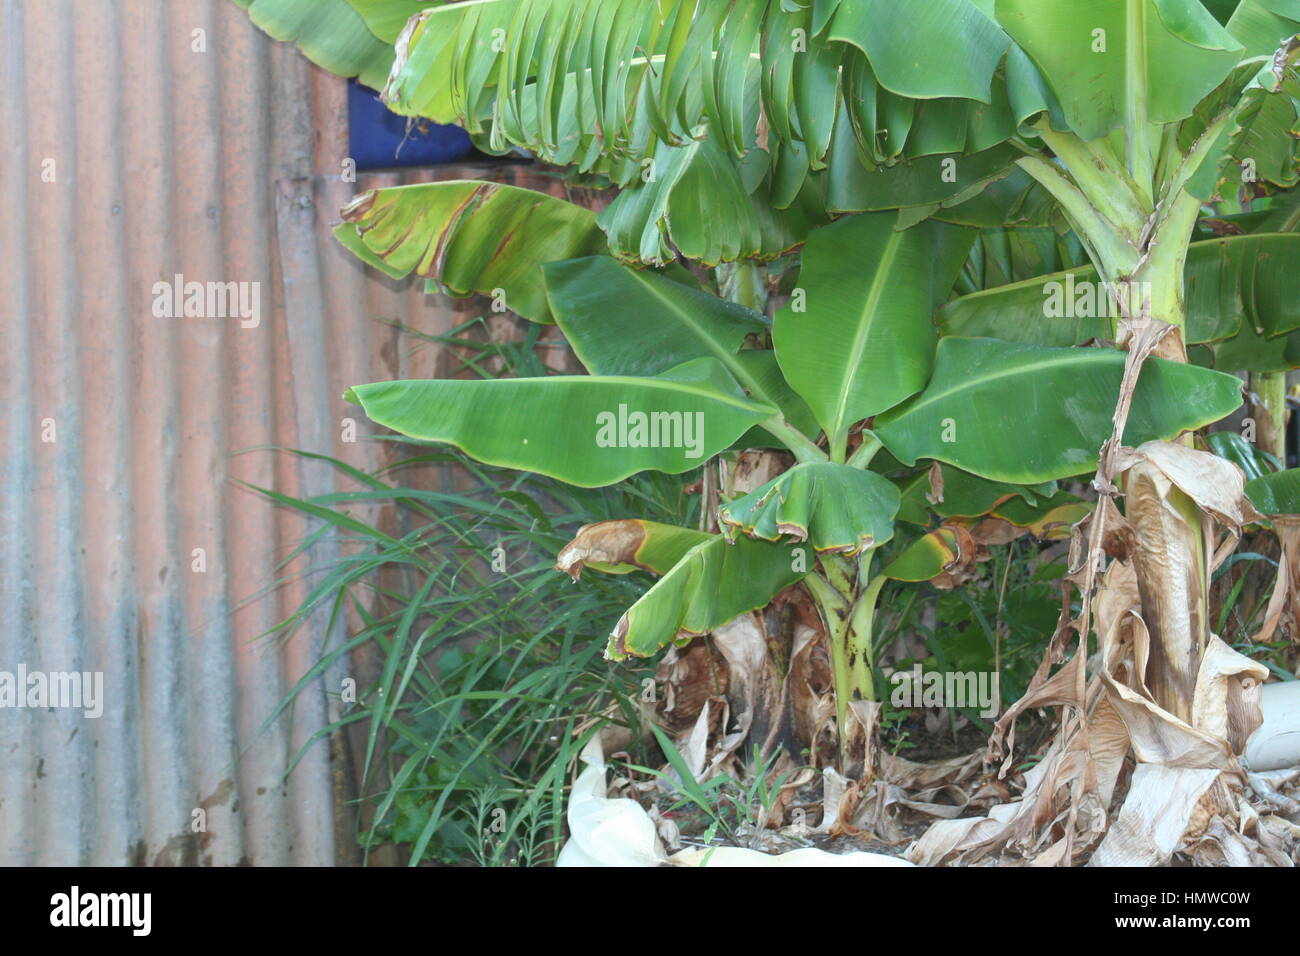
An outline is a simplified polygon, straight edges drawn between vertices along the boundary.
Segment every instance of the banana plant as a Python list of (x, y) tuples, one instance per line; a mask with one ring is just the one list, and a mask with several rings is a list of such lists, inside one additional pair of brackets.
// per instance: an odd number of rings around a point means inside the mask
[[(417, 439), (456, 446), (478, 461), (541, 473), (581, 486), (609, 485), (643, 469), (684, 474), (730, 448), (777, 447), (792, 453), (795, 465), (755, 491), (725, 503), (718, 514), (723, 533), (709, 534), (634, 522), (586, 531), (560, 562), (571, 573), (584, 565), (642, 567), (663, 575), (617, 623), (606, 652), (611, 659), (652, 655), (670, 642), (704, 634), (802, 579), (815, 597), (831, 640), (841, 729), (849, 701), (873, 698), (870, 624), (883, 580), (926, 580), (952, 565), (963, 544), (950, 526), (926, 535), (887, 566), (876, 567), (877, 550), (892, 539), (904, 500), (916, 511), (915, 492), (871, 467), (879, 454), (907, 467), (939, 462), (956, 490), (960, 475), (995, 486), (992, 501), (967, 511), (984, 513), (1018, 495), (1027, 503), (1051, 499), (1055, 480), (1085, 473), (1109, 432), (1125, 358), (1111, 350), (1039, 347), (985, 337), (938, 337), (930, 316), (948, 296), (976, 238), (972, 230), (931, 220), (900, 232), (887, 212), (846, 217), (809, 233), (794, 294), (773, 319), (702, 290), (684, 273), (637, 270), (603, 254), (552, 262), (541, 267), (549, 312), (590, 375), (508, 380), (387, 382), (354, 386), (347, 394), (375, 422)], [(1134, 443), (1175, 436), (1218, 419), (1240, 405), (1240, 384), (1232, 375), (1159, 360), (1139, 386), (1125, 438)], [(351, 222), (352, 243), (392, 252), (390, 237)], [(394, 188), (404, 196), (461, 188), (455, 183)]]
[[(395, 112), (464, 125), (486, 150), (528, 149), (590, 183), (619, 185), (619, 195), (595, 221), (615, 260), (659, 267), (618, 285), (607, 257), (569, 259), (504, 279), (527, 311), (558, 322), (593, 375), (533, 382), (382, 384), (352, 390), (374, 419), (414, 435), (580, 483), (604, 483), (641, 467), (683, 473), (713, 453), (765, 439), (790, 449), (798, 464), (755, 498), (726, 503), (722, 535), (694, 544), (623, 620), (612, 653), (648, 653), (804, 573), (837, 640), (837, 689), (842, 702), (868, 694), (860, 661), (884, 522), (847, 509), (846, 498), (888, 511), (889, 493), (871, 463), (884, 453), (904, 464), (932, 461), (1020, 487), (1086, 471), (1112, 430), (1110, 414), (1122, 390), (1120, 443), (1131, 447), (1208, 423), (1238, 403), (1228, 378), (1187, 360), (1229, 369), (1294, 365), (1294, 242), (1287, 229), (1195, 237), (1197, 221), (1212, 203), (1247, 202), (1300, 180), (1300, 9), (1293, 0), (719, 0), (479, 0), (424, 8), (391, 40), (392, 64), (382, 95)], [(1213, 641), (1204, 608), (1212, 549), (1202, 502), (1154, 465), (1186, 459), (1154, 448), (1134, 472), (1169, 489), (1156, 508), (1129, 502), (1139, 548), (1134, 565), (1152, 645), (1164, 650), (1147, 665), (1164, 714), (1185, 714), (1193, 702), (1164, 671), (1167, 660), (1199, 661)], [(1062, 291), (1081, 282), (1104, 312), (1054, 319), (1039, 274), (1005, 274), (1006, 289), (985, 289), (1001, 260), (991, 248), (973, 268), (959, 227), (1048, 229), (1073, 241), (1039, 246)], [(675, 262), (781, 261), (803, 246), (796, 296), (771, 322), (707, 294)], [(397, 0), (345, 0), (365, 25), (396, 22)], [(360, 210), (348, 239), (386, 262), (393, 250), (363, 238), (373, 221)], [(447, 250), (432, 243), (404, 270), (436, 275)], [(492, 279), (491, 248), (480, 244), (462, 273)], [(302, 19), (289, 30), (310, 54), (330, 46)], [(697, 308), (726, 330), (700, 347)], [(928, 319), (954, 288), (968, 295), (945, 308), (937, 335)], [(1083, 341), (1145, 345), (1132, 352), (1068, 347)], [(675, 427), (684, 449), (641, 444)], [(1120, 480), (1113, 457), (1100, 463), (1099, 488)], [(584, 292), (582, 276), (598, 276), (617, 293)], [(801, 572), (789, 547), (811, 548), (815, 561)], [(292, 7), (295, 0), (255, 0), (255, 12)], [(527, 412), (513, 423), (494, 410), (523, 403)], [(547, 303), (525, 297), (544, 272)], [(1172, 509), (1180, 516), (1176, 536), (1161, 524)]]

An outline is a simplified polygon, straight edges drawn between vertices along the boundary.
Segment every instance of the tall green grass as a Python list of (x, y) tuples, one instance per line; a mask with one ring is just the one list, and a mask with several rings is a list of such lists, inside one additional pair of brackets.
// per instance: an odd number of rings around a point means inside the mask
[[(300, 681), (280, 707), (289, 707), (299, 691), (365, 644), (377, 651), (380, 674), (323, 734), (361, 723), (365, 730), (362, 830), (357, 836), (367, 854), (386, 843), (400, 846), (413, 866), (426, 862), (531, 865), (552, 862), (563, 838), (563, 814), (573, 761), (612, 703), (616, 723), (637, 720), (629, 695), (652, 670), (652, 663), (611, 665), (601, 658), (606, 639), (621, 613), (650, 585), (649, 576), (586, 574), (577, 585), (553, 567), (556, 554), (582, 524), (632, 516), (683, 524), (695, 523), (698, 503), (682, 491), (690, 476), (642, 475), (606, 489), (577, 489), (543, 477), (481, 466), (459, 454), (387, 437), (407, 455), (372, 475), (336, 459), (306, 455), (332, 466), (362, 490), (300, 499), (258, 488), (276, 503), (318, 520), (319, 527), (287, 560), (296, 558), (325, 536), (336, 538), (341, 556), (331, 567), (314, 567), (308, 595), (275, 632), (285, 636), (325, 611), (337, 627), (350, 619), (361, 622)], [(516, 345), (475, 341), (472, 323), (434, 341), (460, 349), (467, 368), (482, 374), (546, 374), (536, 355), (536, 326)], [(377, 502), (395, 508), (402, 533), (384, 531), (355, 516), (360, 504)], [(452, 474), (470, 490), (426, 490), (429, 468), (437, 468), (445, 489)]]

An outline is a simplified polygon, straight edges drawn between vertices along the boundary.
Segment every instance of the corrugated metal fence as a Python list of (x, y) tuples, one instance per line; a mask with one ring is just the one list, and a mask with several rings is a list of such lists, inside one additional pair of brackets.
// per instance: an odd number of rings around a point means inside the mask
[[(0, 182), (4, 226), (0, 231), (0, 495), (0, 683), (6, 673), (103, 672), (102, 717), (67, 708), (0, 707), (0, 864), (331, 864), (357, 861), (348, 802), (356, 780), (345, 739), (320, 739), (286, 781), (287, 760), (330, 719), (343, 667), (302, 695), (292, 715), (262, 731), (264, 720), (331, 639), (319, 621), (285, 643), (258, 639), (306, 593), (301, 577), (267, 595), (279, 563), (310, 530), (297, 516), (269, 505), (238, 482), (299, 494), (336, 491), (330, 470), (274, 451), (236, 452), (271, 445), (325, 452), (367, 469), (379, 463), (375, 443), (342, 441), (342, 419), (363, 417), (340, 396), (358, 381), (435, 375), (440, 353), (403, 335), (400, 325), (441, 333), (481, 309), (365, 272), (334, 243), (327, 226), (355, 190), (407, 180), (485, 175), (470, 168), (341, 180), (346, 148), (346, 84), (312, 67), (292, 48), (271, 43), (227, 0), (0, 0)], [(235, 282), (261, 306), (258, 318), (159, 317), (154, 284)], [(486, 175), (533, 186), (524, 167), (495, 167)]]

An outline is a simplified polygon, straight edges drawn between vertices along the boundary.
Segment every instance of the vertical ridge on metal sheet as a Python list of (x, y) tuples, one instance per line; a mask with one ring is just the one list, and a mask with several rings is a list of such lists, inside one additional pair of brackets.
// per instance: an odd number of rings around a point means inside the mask
[[(12, 669), (35, 656), (34, 510), (35, 462), (40, 422), (32, 395), (34, 370), (31, 316), (33, 293), (30, 217), (36, 206), (41, 158), (33, 155), (29, 144), (24, 12), (21, 0), (3, 0), (0, 65), (0, 126), (7, 134), (0, 138), (2, 190), (13, 221), (8, 229), (0, 230), (0, 254), (7, 265), (0, 272), (0, 392), (9, 413), (0, 417), (0, 493), (0, 516), (5, 536), (0, 551), (0, 666)], [(0, 866), (26, 865), (35, 861), (32, 781), (38, 769), (34, 714), (24, 708), (0, 708)]]

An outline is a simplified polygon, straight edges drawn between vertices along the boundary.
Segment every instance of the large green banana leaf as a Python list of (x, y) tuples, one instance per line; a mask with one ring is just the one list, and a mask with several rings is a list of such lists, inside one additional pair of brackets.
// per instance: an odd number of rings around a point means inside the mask
[(1246, 324), (1234, 337), (1215, 343), (1211, 346), (1214, 366), (1219, 369), (1258, 372), (1281, 372), (1300, 367), (1300, 332), (1294, 332), (1269, 339), (1256, 333), (1254, 329)]
[[(1005, 343), (994, 339), (944, 338), (939, 343), (934, 373), (926, 389), (901, 406), (875, 418), (874, 433), (897, 459), (910, 464), (922, 458), (939, 460), (993, 480), (1027, 485), (1093, 471), (1101, 444), (1109, 437), (1126, 356), (1115, 349), (1055, 349)], [(1145, 364), (1135, 392), (1123, 440), (1133, 447), (1149, 440), (1171, 438), (1224, 417), (1241, 405), (1241, 383), (1235, 376), (1153, 358)]]
[(876, 473), (829, 462), (800, 463), (750, 493), (721, 507), (718, 517), (730, 539), (738, 533), (773, 542), (787, 536), (796, 541), (808, 541), (817, 552), (831, 551), (852, 555), (885, 543), (893, 537), (894, 518), (899, 506), (899, 491), (891, 482)]
[(523, 379), (394, 381), (355, 386), (345, 397), (361, 405), (372, 421), (419, 440), (453, 445), (480, 462), (543, 474), (583, 487), (606, 486), (645, 469), (677, 474), (700, 466), (711, 456), (731, 445), (745, 431), (775, 414), (775, 408), (746, 398), (725, 368), (713, 359), (698, 359), (651, 379), (627, 377), (565, 376)]
[(346, 0), (360, 14), (370, 31), (377, 37), (391, 46), (396, 42), (410, 18), (431, 5), (430, 0)]
[(1291, 515), (1300, 515), (1300, 469), (1291, 469), (1265, 475), (1247, 482), (1245, 488), (1247, 495), (1257, 510), (1266, 516)]
[[(1185, 272), (1186, 340), (1190, 343), (1216, 342), (1233, 336), (1246, 325), (1267, 337), (1282, 335), (1300, 327), (1300, 233), (1235, 235), (1192, 243), (1189, 249)], [(992, 337), (1038, 345), (1067, 346), (1114, 335), (1115, 308), (1099, 290), (1096, 269), (1089, 265), (980, 291), (947, 302), (935, 315), (943, 335)], [(1049, 305), (1062, 315), (1047, 315)]]
[[(357, 77), (362, 83), (379, 90), (385, 83), (394, 60), (392, 41), (386, 42), (370, 30), (366, 20), (348, 0), (233, 0), (246, 10), (255, 24), (276, 40), (295, 42), (307, 58), (335, 75)], [(408, 8), (415, 5), (408, 2), (403, 5)]]
[[(648, 376), (695, 358), (712, 357), (724, 365), (751, 396), (779, 408), (788, 422), (804, 433), (814, 437), (818, 426), (805, 402), (787, 385), (771, 350), (744, 348), (765, 336), (769, 329), (765, 316), (652, 271), (633, 269), (603, 255), (547, 264), (543, 270), (552, 311), (561, 330), (583, 364), (592, 374)], [(744, 445), (773, 445), (771, 437), (749, 434), (741, 439)]]
[(1124, 124), (1134, 104), (1142, 108), (1151, 124), (1173, 123), (1191, 115), (1196, 105), (1224, 79), (1243, 56), (1244, 47), (1195, 0), (1094, 0), (1088, 4), (1072, 0), (996, 0), (996, 19), (1035, 62), (1060, 101), (1071, 130), (1086, 140), (1096, 140)]
[(651, 375), (691, 359), (712, 355), (744, 381), (747, 372), (734, 357), (749, 337), (765, 336), (769, 327), (764, 315), (648, 270), (638, 270), (621, 264), (607, 256), (594, 256), (547, 263), (542, 270), (552, 314), (578, 358), (593, 375)]
[(812, 232), (805, 249), (796, 294), (774, 319), (773, 338), (777, 358), (788, 382), (807, 402), (834, 446), (843, 443), (850, 424), (889, 408), (921, 389), (928, 379), (933, 358), (934, 330), (928, 319), (934, 307), (949, 291), (974, 239), (974, 232), (932, 221), (901, 232), (894, 230), (892, 214), (850, 216)]
[(338, 239), (363, 261), (398, 279), (413, 273), (436, 280), (444, 291), (455, 296), (503, 293), (506, 307), (537, 322), (551, 322), (540, 268), (543, 263), (603, 252), (606, 244), (592, 211), (555, 197), (519, 187), (468, 180), (457, 180), (371, 190), (356, 197), (342, 211), (342, 222), (334, 229)]
[(744, 613), (766, 605), (779, 591), (806, 576), (812, 562), (804, 547), (773, 544), (741, 536), (732, 543), (718, 535), (687, 552), (686, 556), (625, 612), (612, 633), (605, 657), (613, 660), (650, 656), (673, 640), (705, 634)]
[(1282, 38), (1294, 35), (1300, 31), (1300, 5), (1293, 0), (1240, 0), (1226, 24), (1228, 32), (1244, 45), (1247, 56), (1271, 56), (1277, 49)]

